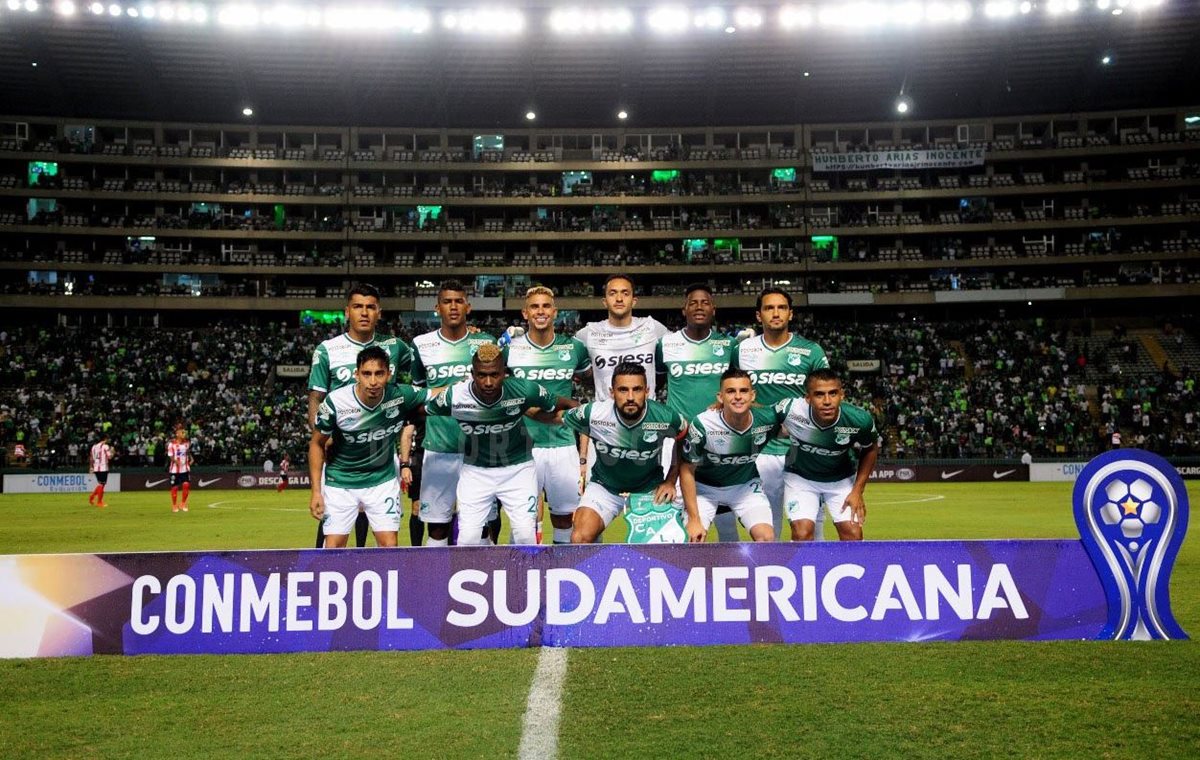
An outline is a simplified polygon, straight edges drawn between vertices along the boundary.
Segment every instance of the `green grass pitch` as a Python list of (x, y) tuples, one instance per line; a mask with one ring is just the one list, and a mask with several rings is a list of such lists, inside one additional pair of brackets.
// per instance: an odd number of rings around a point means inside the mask
[[(729, 757), (1195, 757), (1200, 755), (1200, 647), (1190, 642), (994, 642), (571, 650), (558, 745), (561, 758)], [(210, 657), (108, 657), (0, 662), (0, 746), (5, 757), (69, 758), (356, 757), (515, 757), (527, 693), (537, 658), (535, 650), (463, 652), (361, 653)], [(171, 514), (167, 494), (109, 494), (107, 510), (88, 507), (85, 496), (0, 496), (0, 533), (6, 553), (310, 547), (316, 526), (308, 515), (306, 490), (193, 493), (189, 514)], [(882, 484), (869, 487), (866, 532), (871, 539), (1077, 537), (1070, 508), (1070, 484)], [(1171, 589), (1173, 609), (1185, 631), (1200, 637), (1200, 550), (1194, 534), (1180, 552)], [(606, 539), (620, 540), (624, 526), (614, 525)], [(1200, 483), (1190, 483), (1189, 496), (1200, 500)]]

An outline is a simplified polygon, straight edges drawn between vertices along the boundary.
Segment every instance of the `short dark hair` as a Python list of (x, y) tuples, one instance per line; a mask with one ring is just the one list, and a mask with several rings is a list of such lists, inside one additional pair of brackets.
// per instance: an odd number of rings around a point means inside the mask
[(636, 375), (646, 379), (647, 373), (644, 365), (639, 363), (627, 361), (623, 361), (617, 365), (613, 371), (613, 379), (620, 375)]
[(467, 288), (463, 283), (455, 279), (448, 279), (441, 282), (438, 288), (437, 295), (439, 301), (443, 292), (461, 292), (465, 294), (467, 293)]
[(603, 289), (603, 293), (606, 294), (609, 286), (612, 281), (619, 279), (624, 280), (630, 283), (631, 292), (635, 290), (635, 285), (632, 277), (626, 274), (618, 273), (608, 275), (604, 282)]
[(710, 298), (713, 296), (713, 292), (710, 286), (705, 283), (694, 283), (687, 286), (685, 290), (685, 301), (694, 291), (702, 291), (708, 294)]
[(731, 367), (723, 372), (720, 378), (720, 385), (723, 385), (725, 380), (734, 379), (745, 379), (750, 380), (753, 385), (753, 380), (750, 374), (745, 370), (735, 367)]
[(815, 380), (822, 381), (835, 381), (844, 385), (841, 375), (835, 370), (831, 368), (821, 368), (813, 371), (806, 376), (806, 385)]
[(373, 361), (377, 361), (390, 370), (390, 358), (388, 353), (382, 347), (376, 346), (369, 346), (358, 353), (356, 360), (356, 367), (361, 368), (368, 362)]
[(791, 294), (779, 287), (772, 286), (763, 289), (758, 296), (756, 303), (756, 311), (761, 311), (763, 300), (766, 295), (781, 295), (785, 297), (789, 310), (793, 308), (793, 300)]
[(347, 295), (347, 303), (356, 295), (359, 295), (370, 298), (374, 298), (377, 302), (381, 300), (380, 292), (376, 287), (367, 283), (358, 282), (352, 284), (349, 289)]

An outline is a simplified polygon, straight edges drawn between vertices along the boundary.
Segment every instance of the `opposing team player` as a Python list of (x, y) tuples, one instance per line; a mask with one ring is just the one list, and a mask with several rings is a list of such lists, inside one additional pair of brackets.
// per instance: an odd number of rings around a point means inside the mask
[[(528, 323), (525, 334), (514, 339), (504, 349), (504, 357), (509, 371), (514, 377), (539, 383), (555, 396), (570, 397), (572, 393), (572, 380), (589, 373), (590, 363), (586, 347), (577, 339), (556, 334), (555, 323), (557, 312), (553, 291), (542, 285), (527, 290), (522, 313)], [(574, 434), (560, 425), (548, 425), (526, 416), (525, 423), (533, 442), (533, 459), (536, 469), (538, 493), (544, 492), (553, 528), (553, 543), (570, 544), (572, 517), (579, 498), (576, 460), (578, 455)]]
[[(412, 348), (400, 338), (377, 333), (376, 328), (382, 315), (380, 294), (374, 286), (359, 282), (349, 288), (345, 310), (347, 332), (322, 342), (314, 351), (308, 384), (308, 417), (311, 428), (315, 423), (316, 411), (328, 393), (353, 383), (357, 365), (357, 355), (365, 348), (378, 345), (389, 354), (389, 369), (394, 380), (410, 370), (413, 358)], [(356, 520), (356, 542), (361, 548), (366, 542), (368, 522), (365, 513)], [(323, 523), (318, 523), (316, 548), (324, 547)]]
[[(327, 395), (319, 407), (309, 449), (309, 462), (311, 489), (310, 512), (313, 517), (324, 522), (325, 548), (344, 548), (360, 511), (366, 514), (379, 547), (396, 547), (402, 508), (399, 481), (395, 464), (397, 438), (410, 418), (420, 413), (429, 396), (427, 390), (392, 383), (390, 365), (393, 358), (380, 346), (363, 348), (356, 357), (355, 383), (341, 387)], [(328, 456), (325, 445), (331, 441)]]
[(786, 508), (793, 540), (813, 540), (819, 505), (824, 504), (832, 518), (841, 540), (863, 540), (862, 526), (866, 512), (864, 490), (879, 453), (879, 435), (870, 412), (845, 401), (842, 379), (832, 369), (819, 369), (808, 374), (806, 395), (802, 398), (781, 400), (775, 409), (793, 445), (784, 474)]
[(675, 445), (688, 431), (688, 422), (680, 415), (649, 397), (645, 364), (624, 361), (613, 369), (609, 399), (586, 404), (562, 415), (564, 424), (592, 440), (597, 458), (573, 520), (572, 543), (593, 543), (624, 508), (626, 493), (653, 493), (655, 502), (660, 504), (674, 500), (678, 468), (678, 459), (664, 477), (661, 463), (663, 447)]
[[(413, 385), (431, 389), (449, 387), (470, 375), (472, 357), (481, 346), (496, 343), (493, 337), (481, 332), (469, 333), (466, 321), (471, 309), (465, 286), (456, 280), (447, 280), (440, 285), (437, 296), (436, 310), (441, 322), (440, 328), (414, 338), (415, 353), (412, 374)], [(463, 460), (464, 440), (462, 432), (454, 420), (442, 416), (427, 418), (420, 495), (420, 516), (428, 528), (427, 546), (446, 546), (449, 542), (459, 473)]]
[(533, 440), (523, 421), (526, 411), (537, 409), (542, 423), (561, 420), (553, 413), (578, 406), (573, 399), (556, 395), (539, 383), (507, 376), (500, 348), (491, 344), (480, 346), (472, 359), (471, 378), (455, 384), (426, 405), (430, 423), (438, 417), (450, 417), (464, 434), (465, 447), (456, 490), (459, 515), (459, 545), (484, 543), (483, 530), (494, 502), (498, 500), (509, 518), (513, 544), (535, 544), (539, 497), (536, 470), (532, 457)]
[(771, 509), (762, 487), (755, 463), (760, 453), (777, 434), (780, 427), (775, 408), (754, 406), (755, 392), (748, 372), (734, 368), (722, 373), (717, 399), (721, 408), (706, 410), (692, 419), (683, 449), (680, 480), (687, 520), (686, 528), (690, 541), (703, 542), (720, 505), (727, 506), (746, 528), (754, 541), (775, 541)]
[[(763, 290), (757, 298), (756, 316), (763, 329), (762, 335), (747, 339), (739, 344), (734, 366), (747, 371), (753, 381), (758, 402), (765, 406), (773, 406), (785, 399), (801, 397), (805, 392), (805, 383), (810, 372), (830, 366), (822, 346), (792, 333), (789, 328), (792, 316), (792, 297), (785, 291), (774, 286)], [(772, 440), (758, 458), (756, 465), (773, 512), (773, 527), (777, 536), (782, 532), (784, 462), (789, 447), (786, 439)], [(820, 538), (820, 518), (815, 537)]]
[(282, 493), (286, 488), (288, 484), (288, 477), (291, 465), (289, 455), (285, 452), (280, 462), (279, 469), (280, 481), (277, 486), (277, 493)]
[(89, 457), (89, 472), (95, 476), (97, 484), (89, 497), (89, 503), (101, 508), (109, 506), (104, 500), (104, 492), (107, 481), (111, 461), (115, 456), (115, 450), (109, 443), (109, 437), (107, 433), (102, 432), (98, 442), (91, 447)]
[[(188, 501), (190, 489), (190, 468), (193, 464), (191, 449), (184, 426), (180, 423), (175, 430), (175, 438), (167, 445), (168, 469), (170, 476), (170, 491), (172, 512), (189, 512)], [(182, 503), (177, 499), (182, 489)]]

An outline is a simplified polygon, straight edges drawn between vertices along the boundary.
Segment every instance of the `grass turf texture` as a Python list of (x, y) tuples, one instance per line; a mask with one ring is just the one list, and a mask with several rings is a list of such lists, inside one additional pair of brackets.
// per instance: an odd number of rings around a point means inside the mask
[[(1196, 757), (1200, 736), (1194, 720), (1199, 708), (1200, 649), (1193, 643), (969, 642), (958, 643), (571, 650), (560, 736), (562, 758), (647, 756), (688, 757), (845, 757), (912, 756), (941, 757)], [(250, 757), (377, 756), (394, 749), (424, 757), (513, 756), (536, 653), (507, 650), (487, 652), (373, 653), (211, 657), (120, 657), (0, 662), (0, 746), (12, 757), (211, 757), (237, 754)], [(165, 494), (110, 494), (106, 511), (86, 506), (86, 496), (0, 496), (0, 517), (8, 553), (309, 547), (315, 528), (306, 514), (306, 491), (195, 492), (189, 514), (171, 514)], [(867, 534), (875, 539), (1075, 537), (1069, 484), (886, 484), (869, 488)], [(1180, 553), (1172, 585), (1172, 607), (1185, 630), (1200, 636), (1200, 550), (1193, 535)], [(619, 540), (625, 528), (615, 524), (606, 539)], [(1191, 483), (1191, 500), (1200, 500), (1200, 484)]]

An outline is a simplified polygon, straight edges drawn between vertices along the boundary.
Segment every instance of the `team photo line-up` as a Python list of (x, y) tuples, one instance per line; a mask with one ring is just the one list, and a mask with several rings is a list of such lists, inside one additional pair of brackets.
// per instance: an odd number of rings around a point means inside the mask
[[(587, 324), (570, 337), (556, 333), (554, 291), (540, 285), (527, 290), (522, 311), (526, 327), (511, 327), (497, 339), (467, 324), (471, 308), (465, 285), (449, 279), (439, 286), (435, 307), (441, 326), (408, 342), (375, 331), (382, 314), (379, 292), (368, 283), (349, 288), (345, 332), (316, 346), (308, 382), (310, 512), (318, 521), (316, 547), (346, 547), (352, 529), (360, 547), (373, 532), (378, 546), (397, 546), (404, 492), (411, 496), (410, 541), (416, 547), (498, 543), (502, 512), (508, 515), (513, 544), (541, 543), (542, 510), (549, 508), (554, 543), (592, 543), (637, 496), (677, 510), (683, 526), (676, 539), (702, 543), (714, 523), (721, 541), (738, 541), (738, 521), (756, 542), (782, 538), (785, 515), (792, 540), (819, 540), (828, 513), (841, 540), (861, 540), (866, 511), (864, 491), (882, 442), (870, 412), (845, 401), (843, 384), (820, 345), (791, 332), (792, 297), (780, 288), (765, 288), (756, 299), (756, 317), (763, 330), (724, 335), (714, 328), (716, 305), (708, 285), (688, 286), (683, 306), (684, 328), (672, 332), (651, 316), (634, 317), (634, 284), (628, 275), (607, 277), (602, 295), (608, 318)], [(187, 513), (192, 455), (184, 425), (178, 425), (168, 448), (172, 511)], [(98, 480), (88, 502), (101, 507), (113, 448), (106, 434), (91, 448), (89, 469)], [(594, 388), (593, 401), (584, 404), (571, 397), (574, 383)], [(285, 489), (291, 461), (283, 456), (278, 490)], [(665, 384), (665, 403), (656, 401), (656, 390)]]

